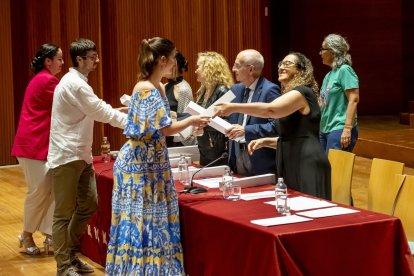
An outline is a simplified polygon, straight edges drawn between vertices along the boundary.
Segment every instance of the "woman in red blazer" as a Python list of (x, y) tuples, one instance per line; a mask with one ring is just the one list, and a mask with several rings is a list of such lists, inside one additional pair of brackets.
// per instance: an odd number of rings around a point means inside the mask
[(20, 165), (23, 170), (28, 188), (24, 206), (23, 225), (23, 229), (20, 235), (18, 236), (20, 247), (24, 246), (25, 252), (30, 255), (35, 255), (40, 254), (40, 250), (36, 245), (31, 234), (38, 230), (42, 232), (46, 237), (44, 244), (46, 253), (47, 253), (52, 242), (51, 236), (52, 232), (52, 222), (54, 207), (54, 203), (51, 178), (46, 164), (49, 142), (52, 103), (54, 90), (59, 81), (55, 76), (60, 72), (64, 63), (61, 49), (55, 45), (51, 44), (43, 44), (37, 52), (31, 63), (31, 68), (35, 75), (28, 85), (25, 94), (18, 127), (12, 150), (12, 156), (16, 156)]

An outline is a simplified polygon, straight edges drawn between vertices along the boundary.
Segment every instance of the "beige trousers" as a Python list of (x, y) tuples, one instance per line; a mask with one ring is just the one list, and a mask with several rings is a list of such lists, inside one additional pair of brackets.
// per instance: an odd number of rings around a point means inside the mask
[(46, 161), (17, 157), (19, 163), (23, 170), (27, 186), (27, 192), (24, 205), (23, 224), (23, 231), (33, 233), (38, 230), (45, 234), (52, 235), (52, 226), (54, 207), (54, 201), (52, 179), (51, 173), (46, 165)]

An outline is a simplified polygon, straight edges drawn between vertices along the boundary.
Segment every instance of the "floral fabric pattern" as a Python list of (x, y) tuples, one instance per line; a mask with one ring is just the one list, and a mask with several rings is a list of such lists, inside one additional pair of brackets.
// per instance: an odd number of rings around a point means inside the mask
[(168, 157), (168, 152), (165, 141), (160, 129), (172, 124), (169, 109), (168, 100), (162, 98), (157, 89), (135, 92), (132, 97), (128, 115), (128, 120), (124, 133), (129, 139), (121, 149), (114, 166), (114, 186), (112, 194), (112, 215), (106, 265), (106, 275), (183, 275), (183, 252), (180, 239), (180, 231), (178, 201)]

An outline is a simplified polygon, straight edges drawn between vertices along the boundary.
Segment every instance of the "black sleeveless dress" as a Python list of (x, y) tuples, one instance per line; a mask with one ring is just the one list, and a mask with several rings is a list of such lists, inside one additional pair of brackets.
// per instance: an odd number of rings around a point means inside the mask
[(280, 136), (278, 144), (278, 174), (283, 177), (288, 188), (292, 189), (314, 196), (325, 199), (331, 199), (331, 170), (329, 161), (320, 144), (319, 139), (320, 109), (316, 97), (311, 88), (304, 86), (299, 86), (293, 89), (299, 91), (306, 99), (310, 108), (310, 113), (307, 115), (302, 115), (298, 110), (286, 117), (279, 119), (279, 132)]

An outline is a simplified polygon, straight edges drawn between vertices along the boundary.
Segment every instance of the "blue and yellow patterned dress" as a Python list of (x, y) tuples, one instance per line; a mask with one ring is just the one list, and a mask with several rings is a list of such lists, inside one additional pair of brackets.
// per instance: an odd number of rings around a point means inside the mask
[(128, 120), (124, 133), (129, 139), (121, 149), (114, 166), (114, 184), (112, 196), (112, 216), (106, 264), (106, 275), (183, 275), (183, 252), (180, 240), (180, 231), (178, 201), (168, 157), (168, 153), (164, 137), (159, 129), (172, 124), (167, 98), (162, 98), (157, 89), (140, 91), (133, 94), (128, 114)]

